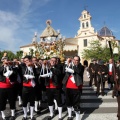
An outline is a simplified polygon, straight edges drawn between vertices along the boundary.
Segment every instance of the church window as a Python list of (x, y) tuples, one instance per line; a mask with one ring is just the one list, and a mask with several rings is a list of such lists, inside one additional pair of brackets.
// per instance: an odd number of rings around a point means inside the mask
[(84, 15), (84, 18), (86, 18), (86, 15)]
[(84, 39), (84, 47), (87, 47), (87, 39)]
[(82, 23), (82, 28), (85, 28), (84, 23)]
[(86, 22), (86, 27), (89, 27), (88, 22)]

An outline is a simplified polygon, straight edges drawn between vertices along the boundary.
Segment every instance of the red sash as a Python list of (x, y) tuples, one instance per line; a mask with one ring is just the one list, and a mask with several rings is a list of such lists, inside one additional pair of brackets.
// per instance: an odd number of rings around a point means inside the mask
[(6, 78), (5, 82), (0, 82), (0, 88), (12, 88), (14, 86), (10, 83), (10, 79), (8, 78)]
[(71, 81), (71, 77), (72, 77), (71, 75), (68, 79), (66, 86), (66, 88), (77, 89), (82, 89), (82, 86), (84, 85), (76, 86), (76, 83), (74, 83)]

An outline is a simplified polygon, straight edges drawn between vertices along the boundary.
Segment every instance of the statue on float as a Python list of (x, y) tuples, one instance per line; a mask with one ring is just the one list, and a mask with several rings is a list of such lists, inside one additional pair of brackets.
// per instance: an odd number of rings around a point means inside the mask
[(42, 33), (40, 37), (40, 41), (39, 43), (35, 42), (34, 44), (37, 50), (36, 55), (43, 59), (48, 59), (54, 56), (57, 57), (59, 57), (61, 60), (62, 62), (64, 59), (63, 49), (65, 45), (64, 39), (60, 37), (60, 35), (61, 37), (60, 32), (56, 32), (50, 25), (51, 24), (51, 20), (47, 20), (46, 22), (47, 26), (43, 32)]

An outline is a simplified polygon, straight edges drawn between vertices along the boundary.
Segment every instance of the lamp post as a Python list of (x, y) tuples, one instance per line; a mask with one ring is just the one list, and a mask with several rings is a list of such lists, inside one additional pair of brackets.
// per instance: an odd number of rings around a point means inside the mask
[(118, 47), (114, 47), (113, 51), (114, 59), (115, 61), (119, 59), (118, 56), (119, 58), (118, 54), (119, 56), (119, 52)]
[(118, 46), (117, 48), (117, 43), (115, 46), (114, 45), (112, 50), (111, 41), (108, 41), (110, 49), (111, 57), (113, 60), (113, 61), (118, 59), (119, 51)]

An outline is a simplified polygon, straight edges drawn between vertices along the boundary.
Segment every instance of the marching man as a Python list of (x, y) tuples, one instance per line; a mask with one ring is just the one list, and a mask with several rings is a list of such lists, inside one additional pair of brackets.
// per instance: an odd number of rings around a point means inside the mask
[(83, 82), (82, 78), (83, 78), (82, 74), (83, 72), (82, 65), (80, 63), (80, 57), (78, 56), (74, 56), (73, 61), (73, 62), (72, 64), (70, 60), (70, 63), (68, 60), (68, 63), (64, 70), (66, 74), (65, 75), (64, 79), (63, 80), (63, 84), (67, 85), (66, 86), (66, 103), (68, 111), (68, 119), (66, 120), (70, 120), (74, 119), (72, 117), (72, 107), (73, 107), (76, 114), (76, 120), (80, 120), (80, 103), (81, 89)]
[(61, 91), (61, 87), (60, 89), (61, 85), (61, 79), (60, 81), (61, 76), (60, 78), (61, 73), (60, 69), (58, 69), (56, 65), (57, 61), (57, 58), (56, 57), (52, 57), (50, 60), (50, 65), (49, 70), (45, 71), (48, 73), (41, 75), (40, 76), (45, 78), (46, 91), (48, 99), (48, 107), (49, 105), (50, 117), (49, 115), (47, 120), (51, 120), (54, 116), (54, 112), (53, 108), (54, 102), (54, 98), (57, 102), (58, 108), (59, 117), (58, 120), (62, 120), (62, 106)]

